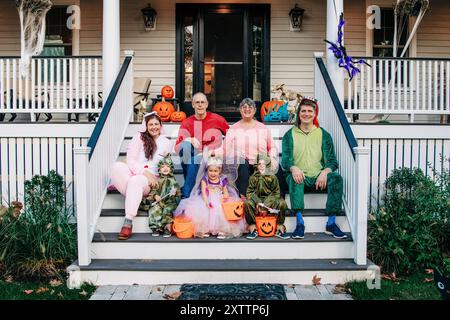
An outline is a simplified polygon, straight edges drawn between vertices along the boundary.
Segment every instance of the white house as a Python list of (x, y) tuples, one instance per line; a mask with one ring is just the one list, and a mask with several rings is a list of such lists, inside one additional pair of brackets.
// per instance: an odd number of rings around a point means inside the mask
[[(309, 283), (316, 273), (322, 278), (322, 283), (338, 283), (351, 279), (372, 277), (374, 273), (371, 262), (366, 259), (367, 216), (380, 202), (383, 181), (395, 167), (420, 167), (429, 174), (448, 165), (439, 156), (450, 157), (450, 22), (450, 8), (445, 0), (433, 0), (416, 32), (414, 16), (408, 19), (398, 47), (402, 52), (409, 34), (413, 33), (405, 58), (392, 58), (393, 0), (298, 0), (298, 6), (305, 9), (301, 31), (291, 31), (289, 13), (296, 1), (278, 0), (218, 1), (214, 4), (204, 1), (154, 0), (151, 5), (157, 13), (155, 30), (145, 31), (142, 11), (148, 2), (139, 0), (53, 0), (54, 5), (47, 15), (47, 36), (43, 56), (32, 58), (31, 72), (25, 80), (20, 77), (20, 26), (13, 0), (0, 2), (0, 143), (1, 196), (4, 203), (23, 198), (23, 180), (55, 169), (64, 176), (68, 189), (68, 202), (76, 204), (79, 258), (70, 268), (72, 280), (90, 280), (98, 284), (157, 283), (237, 283), (242, 282)], [(332, 133), (344, 183), (344, 214), (337, 219), (343, 230), (351, 234), (348, 241), (337, 241), (324, 235), (324, 194), (307, 194), (309, 212), (305, 214), (307, 236), (304, 241), (265, 239), (250, 242), (244, 239), (225, 241), (169, 238), (157, 241), (149, 236), (145, 213), (139, 214), (134, 227), (134, 237), (121, 243), (115, 239), (123, 218), (123, 197), (107, 190), (111, 164), (119, 158), (124, 160), (124, 149), (139, 125), (131, 121), (136, 97), (132, 91), (144, 92), (150, 79), (149, 96), (155, 99), (165, 84), (175, 88), (176, 100), (184, 112), (193, 113), (190, 102), (193, 92), (204, 91), (209, 98), (211, 110), (223, 115), (231, 122), (237, 119), (236, 105), (245, 97), (251, 97), (259, 104), (270, 99), (272, 86), (283, 83), (288, 88), (319, 99), (321, 125)], [(323, 40), (336, 41), (340, 12), (345, 16), (345, 44), (350, 55), (365, 58), (372, 67), (362, 67), (361, 73), (350, 82)], [(101, 112), (95, 122), (66, 122), (67, 115), (94, 116)], [(269, 124), (278, 144), (289, 124)], [(67, 18), (78, 17), (80, 13), (79, 29), (67, 29)], [(379, 7), (380, 28), (369, 28), (367, 24), (378, 11)], [(170, 138), (176, 137), (178, 124), (170, 123), (165, 125)], [(380, 123), (368, 122), (374, 115), (386, 121)], [(288, 230), (293, 229), (294, 216), (287, 218)], [(54, 118), (47, 123), (44, 114)], [(67, 14), (69, 5), (76, 10)]]

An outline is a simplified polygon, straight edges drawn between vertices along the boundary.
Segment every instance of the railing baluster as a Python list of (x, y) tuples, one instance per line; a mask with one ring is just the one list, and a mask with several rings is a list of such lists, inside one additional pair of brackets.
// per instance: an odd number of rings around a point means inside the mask
[(55, 62), (54, 59), (50, 59), (49, 82), (49, 109), (54, 109), (54, 72), (55, 68), (54, 63)]
[(44, 90), (44, 109), (48, 109), (49, 107), (48, 90), (49, 86), (48, 79), (48, 61), (47, 59), (43, 59), (44, 65), (44, 84), (43, 82)]
[(437, 61), (434, 61), (434, 74), (433, 79), (434, 95), (432, 111), (433, 110), (435, 111), (438, 110), (438, 65)]
[[(366, 88), (367, 92), (367, 109), (371, 109), (371, 96), (370, 92), (371, 86), (371, 76), (372, 68), (368, 68), (367, 71), (367, 83)], [(374, 62), (373, 60), (369, 60), (369, 64), (373, 66)]]
[(408, 64), (406, 60), (404, 60), (403, 63), (403, 91), (404, 105), (404, 109), (406, 110), (410, 109), (408, 106), (407, 94), (408, 92)]
[(13, 109), (17, 109), (17, 78), (16, 80), (17, 72), (17, 63), (16, 65), (17, 60), (13, 58), (12, 63), (13, 70), (12, 73), (12, 107)]
[(81, 101), (82, 99), (82, 109), (86, 109), (86, 60), (84, 59), (82, 59), (82, 71), (81, 75), (82, 81), (81, 88), (82, 92), (81, 97), (82, 95)]
[(440, 69), (439, 78), (435, 80), (439, 81), (439, 88), (440, 92), (439, 97), (439, 110), (444, 110), (444, 86), (445, 82), (444, 63), (442, 60), (439, 64), (440, 64)]
[(56, 107), (57, 109), (61, 109), (62, 108), (61, 103), (61, 98), (60, 94), (61, 88), (61, 59), (57, 58), (55, 62), (56, 62), (56, 103)]
[(64, 109), (68, 109), (69, 107), (68, 103), (67, 102), (67, 59), (65, 58), (62, 59), (63, 77), (62, 81), (63, 79), (62, 97), (63, 101), (62, 104)]
[(432, 110), (432, 85), (433, 87), (432, 80), (432, 61), (429, 61), (428, 64), (428, 101), (427, 110)]
[(395, 83), (396, 81), (395, 76), (396, 62), (395, 60), (391, 60), (391, 80), (390, 78), (391, 86), (391, 100), (392, 110), (398, 109), (398, 104), (396, 107), (395, 98)]
[(392, 108), (391, 107), (389, 104), (389, 89), (388, 91), (389, 85), (389, 60), (385, 60), (385, 71), (384, 75), (385, 91), (385, 96), (384, 109), (388, 110)]
[(428, 109), (426, 105), (426, 62), (424, 61), (422, 61), (422, 110), (424, 110)]
[(5, 103), (4, 93), (5, 91), (4, 84), (5, 86), (4, 78), (5, 80), (4, 71), (4, 60), (0, 59), (0, 110), (4, 109)]
[(449, 111), (450, 111), (450, 62), (447, 62), (446, 82), (446, 103), (447, 107), (446, 110)]
[(379, 75), (378, 73), (379, 81), (379, 105), (378, 109), (384, 109), (383, 102), (383, 61), (381, 60), (379, 60)]
[(376, 85), (377, 65), (378, 60), (373, 59), (375, 60), (373, 61), (372, 84), (372, 91), (373, 89), (372, 96), (373, 97), (372, 104), (372, 108), (375, 109), (377, 108), (376, 97)]

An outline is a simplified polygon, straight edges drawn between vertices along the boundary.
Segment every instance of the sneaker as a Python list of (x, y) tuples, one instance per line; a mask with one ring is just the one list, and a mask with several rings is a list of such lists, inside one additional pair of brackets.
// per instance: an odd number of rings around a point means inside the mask
[(297, 224), (295, 229), (293, 233), (292, 234), (292, 238), (295, 239), (302, 239), (304, 238), (305, 230), (305, 226), (302, 224)]
[(226, 239), (226, 237), (224, 233), (220, 233), (217, 235), (217, 239), (221, 240)]
[(169, 231), (171, 230), (165, 229), (163, 235), (164, 238), (168, 238), (172, 236), (172, 233)]
[(347, 235), (341, 231), (339, 227), (334, 223), (330, 225), (325, 226), (327, 227), (326, 228), (325, 234), (331, 235), (335, 238), (339, 239), (343, 239), (347, 238)]
[(258, 237), (258, 234), (256, 229), (253, 231), (248, 233), (246, 237), (247, 239), (252, 240)]
[(281, 239), (286, 240), (290, 238), (290, 237), (286, 232), (281, 230), (280, 228), (276, 233), (275, 236)]
[(161, 235), (160, 234), (159, 231), (152, 231), (152, 235), (153, 237), (157, 237)]

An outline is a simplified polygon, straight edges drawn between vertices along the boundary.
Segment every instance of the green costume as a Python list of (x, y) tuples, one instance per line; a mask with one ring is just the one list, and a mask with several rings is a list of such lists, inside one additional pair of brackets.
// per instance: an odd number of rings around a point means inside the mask
[(287, 206), (285, 200), (281, 198), (279, 185), (277, 177), (269, 171), (270, 169), (270, 159), (264, 155), (258, 155), (257, 162), (258, 164), (262, 157), (266, 164), (266, 170), (265, 174), (261, 174), (257, 168), (249, 179), (249, 184), (246, 195), (247, 200), (244, 203), (245, 216), (246, 220), (249, 225), (255, 224), (255, 218), (257, 211), (258, 204), (261, 203), (268, 207), (280, 211), (277, 215), (277, 224), (284, 227), (285, 213)]
[[(146, 199), (145, 204), (147, 208), (149, 216), (149, 226), (151, 230), (161, 232), (173, 222), (173, 218), (172, 214), (180, 202), (181, 192), (178, 183), (173, 175), (174, 168), (173, 163), (170, 157), (166, 157), (159, 162), (158, 165), (160, 176), (157, 187), (152, 188)], [(168, 165), (170, 168), (170, 173), (166, 175), (161, 174), (161, 169), (162, 165)], [(155, 195), (159, 195), (162, 199), (154, 205), (150, 206), (155, 200)]]
[[(291, 207), (294, 210), (304, 211), (304, 192), (310, 190), (315, 190), (315, 184), (318, 176), (323, 169), (329, 168), (332, 172), (327, 175), (327, 194), (326, 213), (329, 215), (334, 215), (341, 211), (342, 205), (343, 183), (342, 177), (336, 172), (338, 165), (331, 135), (321, 127), (315, 128), (310, 133), (305, 133), (300, 130), (297, 122), (296, 127), (291, 128), (283, 137), (282, 144), (282, 167), (287, 173), (286, 178), (289, 188)], [(301, 184), (297, 184), (294, 180), (290, 171), (291, 166), (296, 166), (305, 173), (305, 179)]]

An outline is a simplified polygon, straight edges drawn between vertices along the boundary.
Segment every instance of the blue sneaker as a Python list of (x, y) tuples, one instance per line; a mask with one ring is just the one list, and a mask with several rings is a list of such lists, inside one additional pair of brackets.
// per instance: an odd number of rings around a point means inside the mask
[(292, 238), (295, 239), (303, 239), (304, 237), (305, 230), (305, 226), (302, 224), (297, 224), (295, 229), (293, 233), (292, 234)]
[(281, 239), (286, 240), (290, 238), (290, 237), (286, 232), (281, 230), (280, 228), (276, 233), (275, 236)]
[(256, 238), (257, 236), (258, 238), (258, 233), (256, 229), (253, 231), (248, 233), (246, 237), (247, 239), (252, 240)]
[(343, 239), (347, 238), (347, 235), (341, 231), (339, 227), (334, 223), (326, 226), (326, 230), (325, 233), (329, 235), (331, 235), (335, 238), (339, 239)]

